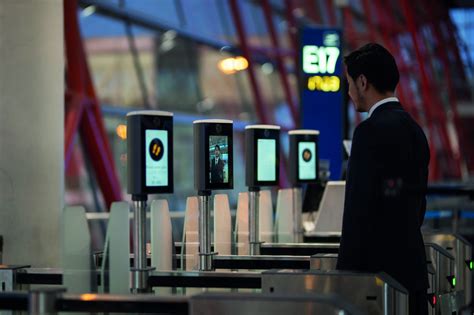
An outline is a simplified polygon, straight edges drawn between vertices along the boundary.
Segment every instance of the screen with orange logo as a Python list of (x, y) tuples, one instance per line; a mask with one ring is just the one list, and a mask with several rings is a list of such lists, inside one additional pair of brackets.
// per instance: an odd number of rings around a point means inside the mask
[(152, 187), (161, 186), (168, 186), (168, 155), (166, 145), (168, 142), (168, 131), (164, 130), (155, 130), (149, 129), (145, 131), (145, 139), (146, 143), (145, 147), (146, 165), (146, 186)]

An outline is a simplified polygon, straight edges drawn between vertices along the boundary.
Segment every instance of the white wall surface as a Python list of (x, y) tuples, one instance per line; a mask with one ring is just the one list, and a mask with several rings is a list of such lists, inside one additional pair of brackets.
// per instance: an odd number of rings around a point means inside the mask
[(59, 219), (63, 206), (64, 184), (64, 56), (62, 0), (0, 0), (0, 233), (4, 238), (3, 262), (11, 264), (28, 264), (40, 267), (59, 266)]

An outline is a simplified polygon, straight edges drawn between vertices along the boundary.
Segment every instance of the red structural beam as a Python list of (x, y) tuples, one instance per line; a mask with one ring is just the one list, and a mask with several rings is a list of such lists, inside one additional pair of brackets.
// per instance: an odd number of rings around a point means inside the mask
[(316, 6), (316, 2), (313, 0), (305, 0), (305, 10), (307, 13), (307, 14), (312, 21), (316, 23), (321, 24), (321, 20), (319, 14), (318, 15), (318, 10)]
[[(425, 65), (425, 57), (422, 53), (422, 48), (418, 38), (418, 32), (420, 31), (417, 27), (413, 9), (408, 0), (402, 0), (401, 3), (403, 12), (415, 51), (416, 58), (418, 63), (421, 76), (422, 95), (425, 102), (423, 102), (428, 119), (434, 123), (440, 133), (442, 146), (442, 152), (448, 152), (451, 147), (449, 141), (446, 130), (446, 121), (444, 116), (444, 112), (439, 103), (439, 100), (432, 96), (433, 91), (430, 87), (430, 81), (427, 72), (427, 68)], [(446, 163), (445, 167), (449, 167), (451, 163)], [(445, 154), (445, 158), (449, 158), (449, 154)], [(431, 136), (437, 136), (435, 134)]]
[[(344, 31), (345, 35), (347, 39), (347, 46), (349, 49), (358, 48), (359, 44), (357, 39), (362, 36), (359, 34), (353, 24), (354, 18), (353, 20), (351, 8), (348, 4), (347, 6), (342, 7), (343, 23), (342, 27)], [(362, 120), (362, 116), (360, 112), (354, 110), (355, 114), (355, 125), (358, 125)], [(333, 11), (332, 16), (333, 14), (335, 18), (335, 11), (332, 5), (327, 1), (328, 9)]]
[[(256, 104), (257, 116), (261, 122), (265, 124), (270, 123), (261, 94), (254, 70), (251, 52), (247, 40), (247, 36), (243, 24), (237, 0), (229, 0), (231, 11), (237, 31), (240, 44), (243, 55), (249, 62), (248, 72), (250, 81)], [(288, 182), (287, 181), (286, 170), (288, 163), (284, 155), (281, 155), (280, 172), (280, 186), (287, 186)], [(278, 68), (280, 75), (284, 74), (287, 79), (287, 73), (282, 62)], [(279, 50), (278, 42), (275, 43), (278, 45), (274, 45), (275, 51)], [(275, 58), (281, 58), (280, 54), (275, 54)], [(288, 103), (289, 107), (292, 103)], [(297, 121), (293, 121), (294, 125)], [(296, 110), (296, 105), (294, 109)]]
[(439, 18), (443, 24), (444, 29), (445, 29), (443, 33), (448, 36), (443, 36), (445, 40), (448, 44), (453, 53), (454, 62), (457, 70), (453, 72), (455, 72), (460, 81), (466, 83), (462, 85), (463, 95), (460, 96), (471, 100), (471, 90), (468, 83), (469, 80), (467, 79), (464, 66), (459, 49), (459, 44), (456, 39), (458, 38), (457, 33), (457, 29), (454, 24), (449, 14), (449, 11), (447, 7), (441, 3), (438, 6), (438, 10), (437, 14)]
[[(391, 21), (393, 13), (388, 17), (386, 13), (382, 8), (379, 1), (375, 1), (373, 2), (376, 12), (375, 16), (378, 21), (373, 21), (372, 26), (377, 32), (383, 41), (388, 50), (392, 52), (396, 58), (400, 73), (400, 82), (397, 91), (397, 93), (402, 103), (407, 109), (422, 126), (425, 122), (421, 122), (421, 119), (417, 109), (413, 102), (414, 98), (407, 81), (407, 71), (410, 76), (412, 72), (406, 64), (400, 53), (400, 45), (391, 37), (395, 36), (390, 32), (388, 24), (395, 22)], [(364, 8), (370, 5), (368, 0), (364, 0)]]
[(330, 25), (334, 27), (337, 26), (336, 12), (335, 9), (334, 1), (332, 0), (327, 0), (325, 1), (326, 7), (328, 12), (329, 20)]
[(422, 75), (422, 84), (427, 84), (430, 97), (431, 96), (438, 96), (436, 97), (432, 97), (432, 103), (430, 103), (433, 109), (435, 121), (439, 129), (442, 145), (441, 150), (445, 164), (443, 168), (449, 171), (445, 175), (449, 177), (460, 178), (461, 176), (461, 161), (459, 155), (453, 150), (454, 146), (452, 139), (448, 135), (448, 121), (446, 111), (448, 109), (443, 106), (442, 101), (443, 97), (442, 93), (445, 87), (444, 83), (441, 86), (436, 84), (438, 82), (434, 73), (433, 64), (428, 62), (428, 60), (432, 60), (439, 57), (439, 49), (427, 49), (426, 44), (431, 41), (422, 38), (427, 33), (420, 31), (427, 26), (419, 22), (423, 20), (418, 14), (416, 19), (414, 19), (414, 15), (416, 8), (415, 3), (411, 3), (411, 10), (412, 14), (411, 17), (412, 21), (418, 31), (414, 37), (420, 49), (421, 56), (420, 63), (423, 59), (426, 62), (420, 64), (427, 73), (426, 82)]
[(68, 168), (70, 159), (73, 155), (74, 145), (75, 141), (75, 137), (82, 117), (83, 111), (83, 107), (81, 97), (78, 95), (70, 95), (66, 95), (66, 103), (67, 105), (65, 123), (65, 161), (66, 169)]
[[(449, 63), (451, 68), (451, 74), (456, 76), (458, 83), (462, 83), (459, 90), (457, 85), (452, 86), (458, 99), (461, 99), (465, 101), (471, 101), (474, 97), (469, 86), (464, 67), (463, 62), (462, 62), (457, 40), (457, 30), (453, 23), (446, 7), (442, 7), (439, 14), (440, 18), (443, 22), (445, 39), (446, 44), (451, 50), (452, 56), (454, 60), (449, 59)], [(461, 146), (464, 150), (467, 167), (470, 172), (474, 172), (474, 164), (471, 159), (474, 157), (474, 150), (469, 142), (468, 126), (464, 120), (460, 118), (458, 111), (456, 111), (456, 118), (455, 116), (456, 125), (461, 126), (463, 133), (460, 139)], [(453, 61), (455, 66), (452, 68)]]
[(94, 171), (108, 210), (112, 202), (122, 200), (122, 194), (118, 178), (116, 174), (114, 163), (103, 121), (97, 97), (95, 93), (84, 50), (77, 19), (77, 0), (64, 0), (64, 17), (66, 50), (67, 66), (67, 81), (65, 129), (66, 137), (65, 153), (66, 169), (68, 168), (77, 132), (80, 128), (81, 137)]
[(298, 53), (298, 26), (294, 14), (295, 8), (293, 0), (285, 0), (285, 7), (286, 17), (288, 25), (287, 30), (288, 28), (288, 34), (291, 45), (294, 52), (294, 64), (295, 74), (299, 76), (300, 57)]
[[(65, 159), (66, 171), (72, 154), (79, 123), (81, 119), (83, 106), (82, 102), (84, 86), (81, 60), (82, 60), (81, 52), (78, 50), (67, 46), (74, 42), (80, 40), (79, 29), (77, 21), (77, 5), (75, 1), (64, 1), (64, 21), (66, 45), (67, 78), (67, 87), (70, 91), (66, 92), (66, 97), (65, 144)], [(77, 79), (72, 79), (74, 75)]]
[(282, 57), (294, 57), (295, 53), (295, 51), (288, 49), (281, 48), (277, 49), (270, 48), (268, 47), (257, 46), (251, 45), (253, 46), (249, 46), (249, 50), (254, 54), (259, 54), (263, 55), (268, 58), (275, 58), (279, 56)]
[(255, 71), (253, 67), (254, 63), (249, 46), (247, 42), (247, 37), (245, 29), (243, 25), (242, 19), (238, 5), (237, 0), (229, 0), (231, 11), (233, 18), (237, 31), (241, 49), (244, 57), (248, 60), (249, 66), (247, 70), (249, 77), (252, 90), (254, 97), (255, 105), (257, 116), (261, 123), (267, 124), (269, 121), (262, 95), (260, 90)]
[[(451, 122), (455, 128), (458, 139), (458, 151), (453, 150), (455, 160), (459, 166), (459, 172), (461, 169), (462, 157), (461, 153), (465, 145), (466, 145), (463, 138), (463, 131), (461, 122), (459, 118), (457, 107), (457, 99), (454, 88), (452, 73), (450, 70), (450, 62), (446, 51), (450, 49), (453, 50), (454, 48), (449, 46), (444, 37), (440, 28), (441, 19), (433, 7), (437, 4), (432, 4), (425, 0), (423, 0), (424, 6), (430, 18), (428, 22), (430, 23), (434, 34), (438, 44), (436, 51), (438, 52), (442, 61), (443, 69), (444, 70), (443, 83), (447, 81), (447, 90), (449, 99), (448, 103), (452, 113), (452, 118)], [(443, 88), (443, 86), (439, 86), (440, 92)]]
[[(367, 26), (369, 33), (369, 37), (371, 42), (376, 42), (379, 35), (381, 36), (386, 47), (397, 57), (398, 53), (399, 53), (398, 49), (394, 49), (394, 46), (391, 41), (387, 33), (388, 32), (380, 32), (380, 28), (376, 26), (378, 22), (374, 21), (374, 15), (371, 9), (371, 3), (367, 0), (363, 0), (362, 3), (365, 14), (366, 14)], [(403, 105), (411, 108), (411, 103), (408, 103), (405, 94), (405, 87), (402, 82), (402, 79), (398, 87), (398, 95)], [(377, 5), (379, 1), (375, 1), (375, 9), (380, 14), (384, 14), (380, 11), (380, 7)], [(403, 59), (402, 58), (398, 58), (399, 69), (401, 62), (404, 67)], [(381, 20), (383, 20), (382, 16), (378, 15), (376, 16)]]
[(430, 143), (430, 154), (433, 158), (431, 159), (429, 172), (430, 180), (435, 180), (439, 178), (439, 168), (438, 161), (436, 158), (436, 147), (433, 138), (436, 132), (434, 128), (433, 121), (430, 119), (421, 120), (421, 115), (419, 115), (418, 110), (414, 103), (414, 96), (410, 87), (405, 84), (406, 76), (413, 76), (416, 70), (411, 70), (405, 63), (404, 59), (400, 55), (400, 45), (394, 36), (398, 36), (397, 33), (391, 30), (390, 26), (398, 24), (394, 16), (393, 11), (382, 5), (383, 1), (382, 0), (378, 0), (374, 2), (377, 14), (376, 14), (378, 21), (376, 24), (387, 48), (397, 55), (401, 73), (401, 85), (398, 90), (400, 93), (400, 99), (415, 118), (421, 125), (425, 125), (428, 135), (428, 139)]
[(462, 98), (472, 100), (471, 91), (468, 84), (467, 85), (468, 80), (465, 72), (463, 63), (461, 59), (461, 55), (459, 49), (459, 44), (456, 39), (457, 30), (449, 15), (447, 9), (444, 17), (444, 21), (450, 35), (448, 39), (450, 47), (454, 50), (454, 61), (457, 69), (456, 74), (462, 82), (465, 82), (464, 88), (462, 90)]
[[(283, 58), (277, 54), (275, 59), (280, 79), (284, 92), (287, 104), (288, 104), (293, 120), (293, 126), (297, 126), (299, 121), (299, 116), (298, 109), (295, 103), (290, 87), (288, 80), (288, 75), (285, 67)], [(276, 50), (280, 50), (280, 45), (277, 34), (274, 27), (272, 13), (270, 5), (268, 0), (261, 0), (261, 3), (268, 31), (269, 31), (270, 37), (272, 44), (272, 48)]]
[(347, 38), (347, 41), (352, 44), (355, 48), (359, 45), (355, 43), (357, 42), (356, 29), (354, 26), (352, 13), (349, 5), (342, 7), (343, 21), (343, 28)]
[(371, 42), (375, 42), (377, 38), (377, 33), (374, 21), (373, 20), (373, 16), (371, 10), (371, 6), (369, 2), (369, 0), (362, 0), (363, 9), (366, 16), (366, 26), (368, 30), (369, 36), (369, 38)]

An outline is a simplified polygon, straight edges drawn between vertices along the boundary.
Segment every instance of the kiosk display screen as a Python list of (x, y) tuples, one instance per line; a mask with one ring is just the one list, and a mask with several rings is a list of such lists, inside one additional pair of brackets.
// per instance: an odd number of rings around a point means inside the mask
[(146, 182), (146, 186), (153, 187), (168, 186), (168, 155), (166, 146), (168, 142), (168, 131), (164, 130), (157, 130), (147, 129), (145, 132), (145, 166), (146, 170), (145, 174)]
[(312, 142), (300, 141), (298, 144), (298, 180), (315, 180), (317, 175), (316, 158), (317, 160), (316, 151), (316, 143)]
[(222, 136), (210, 135), (209, 138), (209, 176), (208, 176), (210, 184), (225, 184), (229, 183), (229, 163), (228, 136)]
[(276, 161), (277, 163), (276, 140), (274, 139), (257, 139), (257, 181), (276, 181)]
[(206, 120), (193, 121), (194, 139), (194, 186), (197, 191), (206, 193), (213, 190), (220, 190), (233, 189), (233, 122), (229, 120), (211, 119)]

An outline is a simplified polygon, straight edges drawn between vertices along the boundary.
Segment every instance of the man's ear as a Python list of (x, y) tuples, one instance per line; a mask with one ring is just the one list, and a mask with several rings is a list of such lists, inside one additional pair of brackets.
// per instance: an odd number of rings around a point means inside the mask
[(366, 90), (368, 87), (368, 82), (366, 77), (364, 76), (366, 75), (361, 74), (359, 77), (360, 83), (360, 87), (361, 85), (362, 90)]

